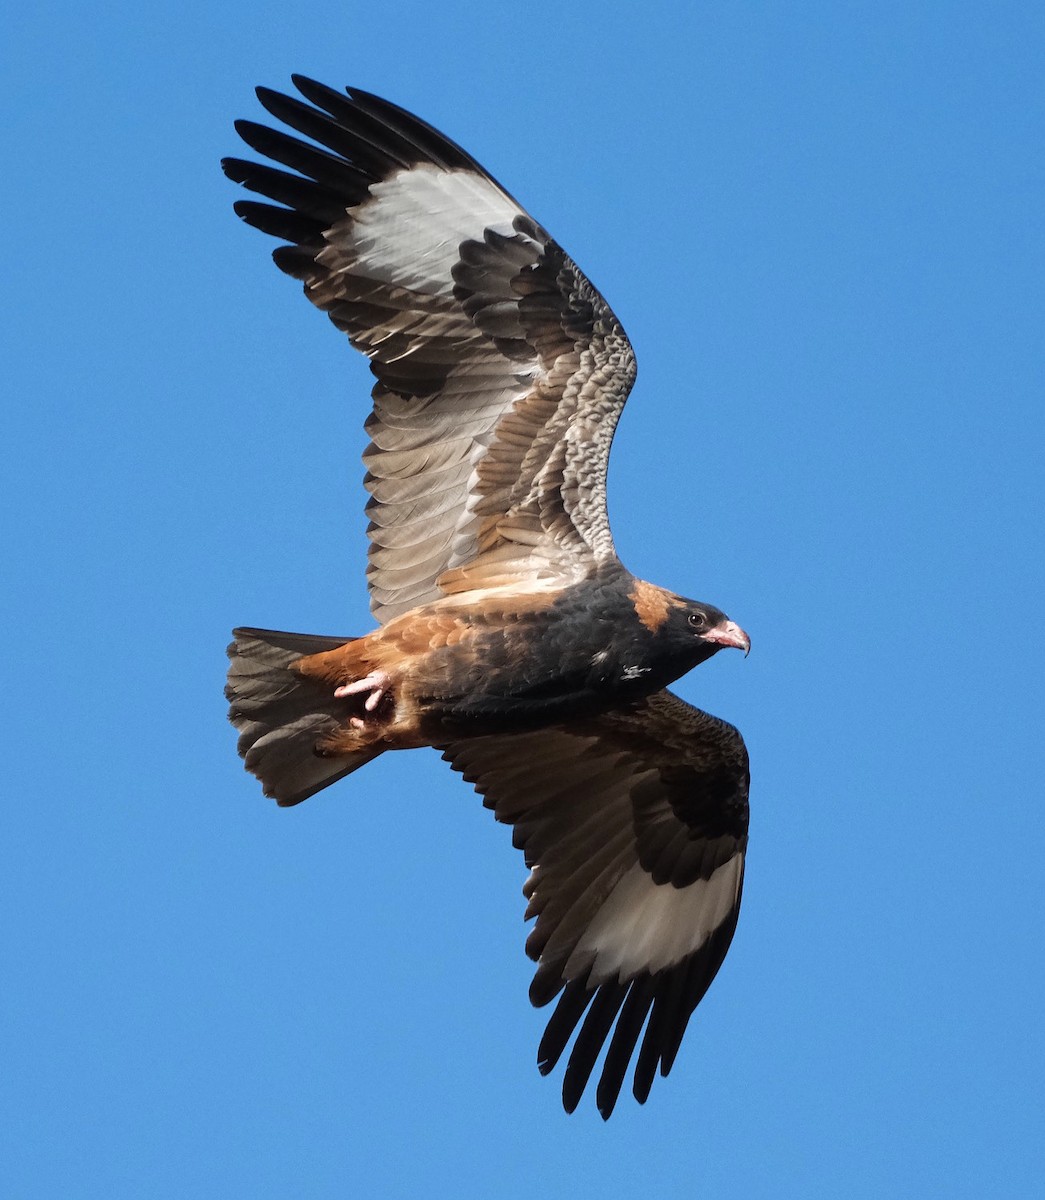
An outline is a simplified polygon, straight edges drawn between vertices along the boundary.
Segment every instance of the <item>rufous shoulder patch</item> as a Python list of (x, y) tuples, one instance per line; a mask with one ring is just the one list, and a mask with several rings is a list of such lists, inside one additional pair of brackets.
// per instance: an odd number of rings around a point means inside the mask
[(672, 594), (645, 581), (637, 579), (629, 595), (640, 621), (652, 633), (656, 633), (667, 619), (672, 605)]

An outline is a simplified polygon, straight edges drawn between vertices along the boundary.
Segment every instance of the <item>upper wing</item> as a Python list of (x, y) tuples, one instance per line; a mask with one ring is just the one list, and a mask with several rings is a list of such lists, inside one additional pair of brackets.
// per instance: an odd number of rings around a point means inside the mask
[(717, 973), (731, 941), (739, 913), (748, 825), (748, 760), (742, 737), (733, 727), (662, 691), (629, 711), (536, 731), (463, 740), (446, 747), (443, 755), (482, 795), (499, 820), (514, 824), (514, 844), (523, 850), (532, 872), (523, 890), (529, 901), (526, 916), (538, 918), (525, 948), (539, 964), (529, 995), (536, 1006), (562, 993), (537, 1052), (541, 1073), (551, 1071), (579, 1024), (563, 1083), (565, 1109), (575, 1109), (605, 1041), (610, 1042), (596, 1094), (599, 1111), (608, 1118), (645, 1025), (634, 1074), (634, 1096), (644, 1103), (657, 1069), (668, 1074), (691, 1015)]
[(445, 593), (502, 583), (571, 582), (614, 553), (604, 502), (609, 443), (635, 374), (634, 354), (618, 321), (595, 288), (543, 229), (461, 148), (403, 109), (354, 88), (342, 94), (296, 75), (293, 82), (311, 104), (259, 88), (259, 99), (271, 114), (319, 146), (244, 120), (236, 128), (250, 147), (297, 174), (237, 159), (223, 160), (226, 175), (281, 206), (241, 200), (234, 208), (247, 222), (290, 243), (273, 254), (278, 266), (304, 281), (306, 293), (369, 358), (376, 378), (367, 452), (371, 608), (381, 622)]

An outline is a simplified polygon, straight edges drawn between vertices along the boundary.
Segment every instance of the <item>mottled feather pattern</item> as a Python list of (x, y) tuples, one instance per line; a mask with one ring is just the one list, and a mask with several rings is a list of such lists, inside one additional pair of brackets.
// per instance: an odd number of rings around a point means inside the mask
[[(630, 1060), (642, 1030), (642, 1019), (655, 1002), (674, 1013), (648, 1025), (634, 1093), (644, 1099), (658, 1066), (666, 1075), (689, 1017), (722, 963), (739, 911), (747, 833), (748, 758), (737, 730), (665, 691), (626, 712), (534, 732), (469, 740), (447, 746), (443, 755), (481, 794), (498, 819), (514, 826), (513, 840), (532, 870), (526, 886), (527, 918), (537, 918), (525, 951), (540, 964), (530, 992), (534, 1004), (544, 1005), (562, 993), (543, 1048), (542, 1069), (553, 1067), (596, 993), (605, 997), (577, 1037), (564, 1099), (575, 1104), (592, 1070), (604, 1023), (632, 996), (628, 1019), (604, 1068), (603, 1079), (617, 1082), (601, 1087), (600, 1110), (609, 1115), (619, 1090), (618, 1068)], [(654, 972), (597, 973), (598, 954), (592, 949), (576, 954), (601, 909), (628, 872), (652, 854), (654, 831), (661, 834), (654, 856), (660, 877), (652, 885), (670, 888), (685, 906), (686, 890), (735, 864), (714, 911), (722, 914), (684, 955)], [(670, 925), (651, 937), (666, 940), (677, 933)]]
[(295, 75), (301, 99), (260, 88), (261, 105), (292, 132), (245, 120), (235, 124), (246, 145), (276, 165), (227, 158), (227, 175), (262, 199), (238, 200), (234, 209), (248, 223), (283, 242), (273, 259), (368, 359), (375, 379), (365, 426), (369, 597), (379, 628), (358, 639), (333, 639), (249, 629), (235, 632), (227, 692), (246, 765), (281, 804), (296, 804), (386, 750), (432, 744), (480, 792), (498, 820), (508, 824), (528, 866), (526, 951), (538, 964), (529, 995), (537, 1006), (556, 1002), (537, 1055), (542, 1073), (567, 1056), (562, 1102), (573, 1111), (605, 1050), (595, 1098), (602, 1116), (611, 1114), (631, 1063), (635, 1098), (645, 1101), (656, 1073), (670, 1070), (692, 1012), (716, 974), (730, 943), (739, 912), (747, 837), (748, 756), (738, 731), (661, 689), (726, 644), (747, 649), (748, 637), (721, 612), (632, 577), (617, 560), (605, 506), (610, 443), (637, 372), (632, 347), (608, 304), (557, 242), (462, 148), (402, 108), (355, 88), (340, 92)]
[[(237, 127), (251, 146), (308, 177), (230, 159), (231, 176), (289, 209), (241, 201), (237, 211), (265, 231), (298, 243), (277, 252), (277, 263), (304, 282), (306, 294), (369, 357), (376, 378), (367, 457), (373, 551), (368, 572), (373, 612), (382, 621), (438, 597), (442, 572), (467, 565), (477, 575), (523, 578), (531, 570), (575, 580), (584, 563), (613, 554), (605, 510), (605, 474), (613, 431), (634, 377), (634, 357), (619, 324), (601, 297), (559, 247), (472, 159), (405, 114), (360, 93), (360, 105), (310, 81), (300, 81), (301, 92), (325, 111), (263, 89), (260, 96), (269, 112), (320, 146), (248, 122)], [(385, 465), (381, 452), (395, 448), (398, 459)]]

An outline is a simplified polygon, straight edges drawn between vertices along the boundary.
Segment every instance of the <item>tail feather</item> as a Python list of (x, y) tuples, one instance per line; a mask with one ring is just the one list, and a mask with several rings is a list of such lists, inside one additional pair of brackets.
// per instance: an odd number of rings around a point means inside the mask
[(230, 662), (225, 696), (230, 702), (229, 718), (239, 732), (238, 750), (247, 767), (262, 783), (264, 792), (283, 806), (295, 805), (372, 760), (381, 750), (368, 750), (342, 756), (322, 757), (315, 752), (316, 742), (338, 729), (345, 721), (344, 703), (335, 699), (328, 686), (292, 671), (292, 664), (301, 657), (341, 646), (351, 639), (243, 628), (232, 631), (234, 640), (228, 647)]

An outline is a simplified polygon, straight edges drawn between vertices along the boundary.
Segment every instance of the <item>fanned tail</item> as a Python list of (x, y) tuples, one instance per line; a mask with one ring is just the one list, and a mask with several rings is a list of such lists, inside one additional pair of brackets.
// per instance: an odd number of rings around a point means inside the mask
[(285, 806), (297, 804), (367, 763), (379, 754), (381, 749), (360, 751), (347, 755), (325, 756), (316, 753), (316, 744), (339, 728), (345, 720), (345, 703), (335, 699), (329, 686), (293, 671), (292, 664), (302, 657), (341, 646), (352, 639), (243, 628), (233, 630), (233, 641), (228, 648), (230, 663), (225, 694), (230, 703), (229, 718), (239, 732), (238, 750), (247, 768), (262, 782), (264, 794)]

